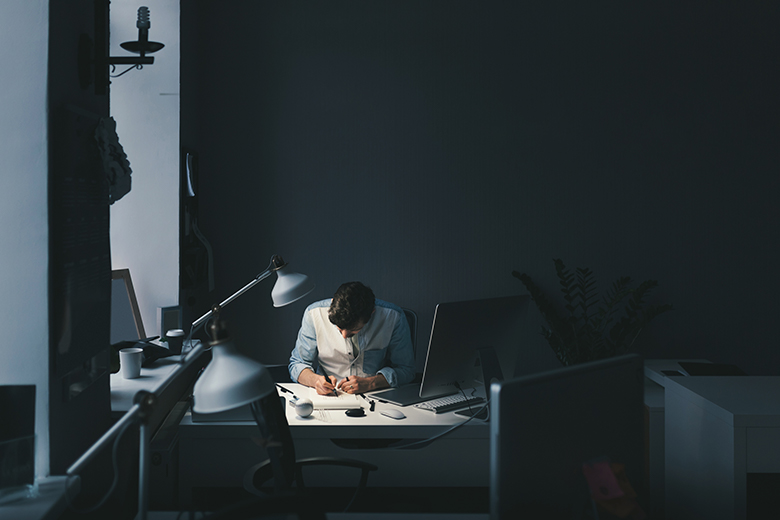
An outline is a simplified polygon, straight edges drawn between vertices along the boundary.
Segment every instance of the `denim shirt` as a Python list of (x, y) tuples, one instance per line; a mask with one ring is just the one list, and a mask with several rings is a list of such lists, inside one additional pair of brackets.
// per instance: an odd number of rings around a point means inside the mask
[(329, 321), (328, 314), (331, 298), (312, 303), (305, 311), (295, 347), (292, 352), (289, 364), (289, 372), (292, 380), (297, 382), (300, 374), (307, 367), (318, 373), (335, 376), (340, 380), (350, 375), (365, 377), (382, 374), (393, 388), (412, 381), (414, 375), (414, 359), (409, 326), (402, 309), (393, 304), (376, 299), (375, 310), (370, 320), (357, 334), (359, 352), (356, 357), (353, 352), (352, 340), (343, 338), (337, 327)]

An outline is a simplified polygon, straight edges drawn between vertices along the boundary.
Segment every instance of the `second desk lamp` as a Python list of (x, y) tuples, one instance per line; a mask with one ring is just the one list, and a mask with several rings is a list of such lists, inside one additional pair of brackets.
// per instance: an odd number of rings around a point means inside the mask
[[(221, 328), (220, 324), (215, 324), (215, 334), (211, 341), (212, 359), (194, 386), (193, 395), (193, 411), (197, 413), (216, 413), (229, 410), (249, 404), (275, 391), (275, 385), (269, 373), (263, 365), (239, 353), (230, 337)], [(271, 259), (269, 267), (248, 284), (209, 311), (193, 323), (190, 334), (210, 318), (219, 313), (220, 309), (247, 291), (275, 272), (278, 278), (271, 294), (274, 307), (281, 307), (297, 301), (311, 292), (315, 285), (308, 277), (285, 269), (287, 265), (281, 257), (274, 255)]]

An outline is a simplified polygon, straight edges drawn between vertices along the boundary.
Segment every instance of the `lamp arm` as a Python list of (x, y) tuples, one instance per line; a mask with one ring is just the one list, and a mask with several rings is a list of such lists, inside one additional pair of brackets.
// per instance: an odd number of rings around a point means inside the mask
[[(250, 282), (216, 306), (219, 310), (255, 286), (274, 272), (287, 265), (279, 255), (273, 255), (267, 269), (259, 274)], [(214, 314), (214, 307), (191, 324), (190, 336)]]
[[(79, 475), (83, 469), (124, 427), (128, 422), (133, 423), (140, 419), (145, 403), (136, 402), (119, 420), (74, 463), (66, 470), (66, 475)], [(189, 352), (181, 364), (177, 364), (162, 383), (158, 387), (153, 396), (156, 400), (156, 396), (161, 394), (177, 376), (180, 373), (187, 369), (201, 354), (204, 350), (203, 344), (198, 344)]]
[(176, 365), (163, 382), (154, 392), (139, 391), (135, 397), (133, 406), (124, 414), (120, 420), (116, 423), (75, 462), (66, 471), (67, 476), (79, 476), (86, 465), (90, 462), (128, 425), (139, 422), (139, 463), (138, 510), (136, 518), (140, 520), (146, 520), (148, 511), (149, 451), (150, 434), (147, 430), (147, 418), (153, 408), (157, 403), (157, 399), (177, 376), (188, 369), (203, 352), (204, 348), (202, 344), (197, 344), (187, 355), (182, 363)]

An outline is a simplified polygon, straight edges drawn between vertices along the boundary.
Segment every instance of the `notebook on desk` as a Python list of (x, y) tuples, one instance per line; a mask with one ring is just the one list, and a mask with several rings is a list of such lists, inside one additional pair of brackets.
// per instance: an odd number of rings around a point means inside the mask
[(343, 410), (360, 408), (363, 404), (358, 395), (338, 391), (338, 397), (331, 394), (327, 395), (319, 395), (314, 388), (308, 388), (305, 397), (309, 398), (312, 402), (314, 409), (328, 410), (332, 409), (339, 410)]

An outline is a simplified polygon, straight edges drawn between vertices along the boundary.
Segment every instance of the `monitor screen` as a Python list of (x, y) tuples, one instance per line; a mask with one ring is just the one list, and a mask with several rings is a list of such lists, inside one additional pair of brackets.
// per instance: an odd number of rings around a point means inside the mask
[(592, 475), (594, 468), (605, 468), (604, 464), (622, 464), (628, 482), (641, 502), (644, 492), (644, 380), (642, 359), (636, 355), (628, 355), (559, 369), (491, 385), (490, 422), (490, 496), (491, 519), (516, 518), (517, 511), (527, 511), (530, 517), (559, 518), (578, 518), (592, 508), (586, 470)]
[(522, 346), (522, 331), (525, 325), (530, 296), (510, 296), (457, 302), (441, 303), (436, 306), (420, 391), (420, 397), (430, 398), (455, 393), (459, 388), (473, 388), (479, 384), (476, 379), (482, 377), (477, 361), (480, 349), (492, 349), (503, 376), (509, 378), (514, 377), (519, 356)]

